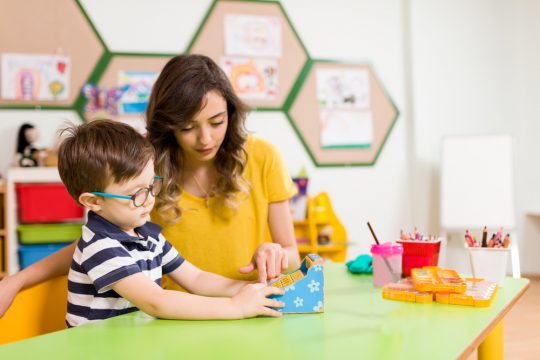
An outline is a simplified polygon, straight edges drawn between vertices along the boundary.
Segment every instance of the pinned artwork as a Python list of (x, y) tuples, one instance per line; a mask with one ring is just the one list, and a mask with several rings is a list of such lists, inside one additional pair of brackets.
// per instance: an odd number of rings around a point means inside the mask
[(227, 75), (231, 82), (233, 88), (241, 99), (259, 99), (270, 100), (275, 99), (277, 94), (278, 82), (278, 64), (277, 60), (269, 59), (257, 59), (241, 57), (223, 57), (221, 60), (221, 67)]
[(275, 287), (284, 288), (285, 295), (272, 295), (271, 297), (286, 303), (284, 307), (276, 310), (283, 313), (319, 313), (324, 312), (324, 287), (323, 260), (318, 254), (308, 254), (304, 259), (300, 267), (296, 270), (288, 274), (283, 275), (269, 284)]
[(158, 76), (159, 72), (149, 71), (120, 71), (118, 75), (118, 87), (121, 91), (121, 95), (118, 102), (118, 114), (143, 114), (146, 110), (152, 88)]
[(20, 54), (9, 53), (2, 54), (1, 91), (1, 95), (3, 99), (12, 100), (25, 100), (30, 101), (34, 100), (57, 101), (68, 99), (70, 88), (70, 76), (71, 70), (70, 57), (62, 55)]
[(320, 143), (322, 148), (370, 148), (373, 142), (373, 115), (370, 109), (370, 89), (369, 76), (366, 70), (362, 69), (319, 69), (316, 74), (317, 84), (317, 99), (319, 106), (320, 130)]
[(282, 52), (281, 35), (281, 23), (280, 18), (271, 16), (263, 16), (236, 14), (227, 14), (224, 20), (225, 54), (232, 55), (279, 58)]

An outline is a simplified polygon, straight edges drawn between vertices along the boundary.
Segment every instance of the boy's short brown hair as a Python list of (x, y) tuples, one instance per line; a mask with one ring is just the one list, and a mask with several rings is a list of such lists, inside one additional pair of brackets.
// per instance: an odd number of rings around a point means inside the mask
[(131, 126), (110, 120), (98, 120), (77, 126), (72, 126), (62, 130), (62, 134), (67, 134), (60, 146), (58, 156), (59, 160), (58, 165), (60, 176), (69, 193), (77, 202), (80, 195), (86, 192), (103, 191), (112, 182), (121, 183), (139, 175), (150, 160), (154, 158), (154, 151), (151, 144)]

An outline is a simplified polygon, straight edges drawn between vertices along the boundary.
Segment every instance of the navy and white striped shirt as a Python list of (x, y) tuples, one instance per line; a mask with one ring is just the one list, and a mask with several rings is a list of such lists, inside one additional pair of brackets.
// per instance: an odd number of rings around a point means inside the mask
[(68, 300), (66, 322), (71, 327), (80, 325), (92, 321), (105, 319), (138, 310), (134, 305), (112, 290), (111, 285), (127, 277), (137, 273), (142, 273), (160, 286), (162, 274), (166, 274), (175, 270), (183, 263), (184, 258), (180, 256), (176, 250), (161, 234), (161, 227), (151, 222), (135, 229), (140, 238), (129, 235), (110, 222), (93, 212), (89, 212), (87, 224), (83, 228), (82, 235), (76, 247), (68, 277)]

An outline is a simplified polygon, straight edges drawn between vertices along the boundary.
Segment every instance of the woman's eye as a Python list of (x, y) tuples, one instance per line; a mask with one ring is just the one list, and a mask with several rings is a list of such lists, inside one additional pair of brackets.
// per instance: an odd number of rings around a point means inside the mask
[(215, 127), (216, 127), (223, 124), (224, 122), (225, 121), (221, 121), (217, 122), (210, 124)]
[(187, 128), (182, 128), (181, 131), (184, 132), (188, 132), (192, 130), (194, 128), (192, 127), (185, 127)]

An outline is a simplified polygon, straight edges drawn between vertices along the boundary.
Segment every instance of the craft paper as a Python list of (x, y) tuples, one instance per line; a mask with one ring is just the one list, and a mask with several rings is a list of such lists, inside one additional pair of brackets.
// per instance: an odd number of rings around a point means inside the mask
[(1, 90), (1, 95), (3, 99), (10, 100), (33, 100), (56, 101), (67, 100), (70, 92), (70, 74), (71, 70), (70, 57), (62, 55), (32, 54), (26, 54), (2, 53)]

